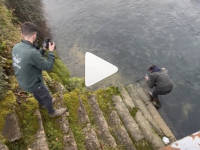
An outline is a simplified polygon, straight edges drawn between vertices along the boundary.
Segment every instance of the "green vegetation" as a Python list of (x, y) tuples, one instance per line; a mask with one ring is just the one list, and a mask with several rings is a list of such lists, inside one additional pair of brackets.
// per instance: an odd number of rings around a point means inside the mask
[(15, 107), (16, 102), (16, 98), (14, 94), (11, 90), (8, 90), (4, 96), (5, 97), (1, 100), (0, 101), (0, 111), (1, 109), (0, 114), (0, 131), (2, 131), (5, 121), (5, 118), (7, 114), (13, 112), (13, 110), (14, 112), (13, 107)]
[(13, 72), (12, 71), (11, 66), (9, 62), (11, 59), (11, 54), (10, 54), (12, 47), (20, 38), (18, 27), (13, 24), (13, 21), (17, 19), (12, 16), (12, 11), (8, 10), (5, 6), (2, 0), (0, 0), (0, 84), (0, 100), (1, 100), (4, 94), (9, 88), (8, 79), (8, 75)]
[(64, 95), (64, 98), (65, 104), (67, 107), (70, 114), (69, 118), (70, 128), (72, 129), (74, 136), (75, 139), (78, 147), (78, 149), (83, 150), (85, 150), (85, 146), (84, 145), (85, 139), (84, 134), (82, 130), (85, 126), (86, 125), (84, 125), (79, 122), (78, 115), (79, 100), (80, 90), (77, 89), (73, 91)]
[(12, 143), (11, 144), (8, 140), (6, 143), (9, 149), (14, 150), (23, 150), (27, 149), (28, 145), (33, 142), (36, 134), (39, 128), (38, 118), (35, 114), (35, 111), (38, 107), (38, 105), (35, 99), (34, 98), (30, 98), (25, 101), (18, 107), (16, 107), (16, 111), (19, 118), (20, 125), (21, 129), (21, 131), (23, 134), (23, 138)]
[(132, 108), (134, 109), (129, 109), (129, 111), (132, 117), (135, 119), (135, 116), (136, 114), (139, 109), (136, 107)]
[(60, 128), (60, 125), (58, 120), (60, 119), (58, 118), (51, 118), (48, 116), (48, 112), (45, 110), (41, 110), (41, 113), (43, 121), (44, 128), (46, 133), (47, 139), (49, 146), (50, 150), (58, 150), (63, 148), (64, 143), (63, 138), (63, 134)]
[(40, 45), (43, 41), (44, 37), (50, 37), (49, 33), (49, 29), (46, 24), (46, 21), (44, 15), (43, 9), (43, 5), (42, 1), (38, 0), (5, 0), (5, 3), (7, 7), (11, 10), (15, 10), (13, 11), (14, 15), (18, 18), (18, 22), (16, 19), (15, 22), (19, 23), (23, 22), (28, 21), (32, 22), (38, 25), (39, 29), (38, 36), (38, 42)]
[(135, 144), (136, 149), (141, 150), (154, 150), (154, 149), (151, 145), (146, 139), (143, 139), (141, 140), (136, 143)]

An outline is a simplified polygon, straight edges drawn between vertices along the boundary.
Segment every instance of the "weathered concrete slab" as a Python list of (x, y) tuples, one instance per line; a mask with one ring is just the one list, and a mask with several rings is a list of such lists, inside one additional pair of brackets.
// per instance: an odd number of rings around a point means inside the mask
[(87, 128), (86, 126), (83, 130), (85, 135), (85, 146), (87, 150), (101, 150), (99, 142), (96, 134), (94, 130), (92, 129), (90, 124), (87, 124)]
[(5, 145), (0, 141), (0, 150), (8, 150), (7, 146)]
[(134, 120), (132, 116), (130, 114), (127, 108), (120, 97), (121, 96), (113, 96), (112, 99), (114, 103), (115, 107), (116, 110), (122, 120), (123, 123), (126, 129), (130, 134), (130, 135), (136, 142), (144, 138), (144, 136), (139, 128), (137, 124)]
[(114, 133), (120, 142), (120, 145), (123, 145), (126, 149), (127, 150), (136, 150), (126, 130), (122, 124), (119, 117), (116, 112), (116, 111), (113, 110), (109, 115), (109, 121), (112, 126), (112, 129)]
[(129, 95), (125, 88), (124, 88), (121, 84), (118, 88), (121, 94), (123, 102), (124, 102), (127, 107), (128, 108), (132, 109), (133, 107), (134, 109), (135, 105)]
[(96, 134), (94, 130), (92, 129), (89, 118), (87, 114), (81, 98), (79, 98), (79, 102), (78, 115), (79, 120), (83, 125), (87, 125), (86, 126), (83, 130), (83, 132), (85, 136), (85, 146), (87, 150), (100, 150), (100, 145)]
[[(132, 99), (136, 105), (141, 111), (142, 113), (146, 118), (154, 129), (156, 130), (159, 135), (163, 136), (163, 133), (158, 125), (153, 118), (147, 107), (140, 97), (139, 96), (136, 90), (133, 86), (134, 85), (129, 85), (127, 86), (128, 92), (129, 94)], [(139, 92), (142, 98), (143, 96), (146, 100), (145, 95), (147, 94), (143, 93), (142, 89), (140, 89), (140, 92)]]
[(200, 132), (197, 132), (193, 134), (184, 138), (173, 143), (168, 146), (162, 148), (159, 150), (199, 150), (200, 148)]
[(134, 87), (136, 90), (138, 94), (143, 101), (146, 105), (150, 103), (150, 99), (149, 98), (144, 92), (142, 88), (143, 87), (141, 87), (138, 85), (134, 85)]
[(64, 144), (63, 150), (78, 150), (76, 142), (74, 138), (74, 135), (70, 127), (69, 122), (67, 116), (68, 118), (68, 114), (66, 113), (60, 117), (62, 118), (60, 119), (59, 120), (60, 127), (64, 135), (63, 136), (64, 143), (65, 145)]
[(108, 125), (103, 115), (102, 111), (101, 111), (97, 102), (94, 95), (90, 95), (92, 96), (89, 96), (88, 100), (90, 105), (91, 105), (94, 118), (96, 122), (96, 124), (98, 128), (100, 137), (101, 137), (101, 142), (102, 140), (103, 144), (107, 145), (111, 147), (116, 147), (117, 145), (115, 141), (115, 140), (111, 134), (110, 134)]
[(164, 146), (165, 146), (160, 137), (156, 134), (154, 132), (148, 121), (146, 119), (139, 110), (136, 114), (135, 118), (143, 133), (145, 137), (152, 145), (155, 149), (156, 150)]
[(38, 116), (39, 124), (39, 129), (35, 137), (35, 141), (29, 146), (28, 150), (49, 150), (46, 137), (45, 132), (43, 127), (41, 115), (38, 109), (37, 109), (35, 114)]
[(90, 123), (89, 118), (87, 114), (83, 104), (81, 98), (79, 98), (79, 103), (78, 114), (79, 122), (81, 122), (83, 124), (89, 123), (89, 121)]
[(147, 107), (153, 117), (154, 121), (158, 124), (162, 131), (165, 135), (166, 136), (172, 140), (172, 141), (176, 141), (176, 139), (171, 131), (165, 122), (160, 115), (156, 109), (153, 105), (154, 104), (150, 103), (147, 105)]
[(2, 135), (4, 135), (10, 142), (14, 142), (16, 140), (20, 139), (22, 137), (22, 133), (21, 133), (19, 125), (17, 116), (15, 112), (13, 112), (8, 114), (7, 115), (5, 120), (5, 124), (2, 131)]

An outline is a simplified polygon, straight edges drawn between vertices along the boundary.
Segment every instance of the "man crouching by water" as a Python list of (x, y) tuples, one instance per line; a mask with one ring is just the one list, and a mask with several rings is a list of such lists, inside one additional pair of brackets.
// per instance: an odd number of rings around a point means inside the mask
[(38, 102), (41, 108), (46, 108), (48, 112), (50, 117), (56, 117), (61, 115), (65, 113), (66, 112), (66, 108), (55, 109), (53, 108), (53, 104), (55, 101), (50, 94), (49, 90), (48, 89), (44, 84), (42, 74), (42, 70), (49, 71), (53, 68), (54, 60), (55, 62), (55, 57), (53, 51), (55, 47), (55, 43), (49, 43), (49, 50), (47, 59), (43, 58), (44, 53), (46, 49), (47, 48), (45, 48), (38, 50), (34, 47), (34, 40), (35, 42), (37, 36), (38, 28), (34, 23), (28, 22), (26, 22), (22, 24), (21, 28), (21, 32), (23, 39), (21, 42), (16, 44), (13, 48), (12, 52), (13, 66), (15, 73), (16, 77), (20, 87), (25, 91), (33, 93), (33, 95)]
[(155, 65), (151, 65), (148, 70), (150, 72), (150, 76), (148, 77), (147, 75), (145, 78), (147, 81), (148, 86), (151, 88), (155, 87), (155, 90), (151, 93), (150, 91), (149, 94), (153, 99), (153, 105), (158, 108), (161, 108), (161, 105), (159, 100), (158, 95), (164, 95), (168, 94), (172, 91), (173, 87), (173, 84), (168, 74), (168, 73), (167, 69), (163, 68), (159, 68)]

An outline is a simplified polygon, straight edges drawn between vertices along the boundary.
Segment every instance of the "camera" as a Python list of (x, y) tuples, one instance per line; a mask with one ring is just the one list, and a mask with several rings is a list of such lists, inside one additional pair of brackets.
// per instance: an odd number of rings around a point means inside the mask
[[(49, 49), (49, 41), (51, 45), (54, 43), (50, 40), (52, 39), (46, 38), (45, 38), (42, 46), (48, 49)], [(54, 49), (55, 50), (56, 49), (56, 45)]]

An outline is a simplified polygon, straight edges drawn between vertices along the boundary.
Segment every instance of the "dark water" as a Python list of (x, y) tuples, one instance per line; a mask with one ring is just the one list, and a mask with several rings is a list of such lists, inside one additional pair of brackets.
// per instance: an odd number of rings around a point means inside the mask
[(160, 97), (163, 105), (162, 109), (166, 114), (178, 132), (176, 136), (178, 139), (195, 132), (199, 130), (200, 124), (200, 70), (199, 66), (200, 62), (200, 1), (196, 0), (163, 0), (159, 1), (153, 0), (114, 0), (110, 1), (106, 0), (56, 0), (52, 1), (44, 0), (45, 8), (48, 17), (49, 23), (53, 36), (58, 48), (58, 53), (61, 58), (66, 64), (70, 70), (73, 76), (84, 77), (84, 58), (85, 52), (90, 52), (110, 62), (119, 68), (119, 72), (95, 86), (99, 87), (113, 85), (120, 83), (124, 84), (138, 79), (144, 76), (149, 65), (154, 63), (161, 67), (164, 67), (168, 69), (175, 86), (173, 92), (166, 96)]

